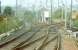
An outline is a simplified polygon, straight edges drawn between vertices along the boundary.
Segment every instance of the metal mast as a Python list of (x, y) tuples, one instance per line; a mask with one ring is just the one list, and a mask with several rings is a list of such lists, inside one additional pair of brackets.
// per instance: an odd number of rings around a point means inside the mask
[[(33, 10), (33, 12), (34, 13), (33, 16), (35, 16), (33, 17), (36, 24), (36, 11), (35, 11), (35, 4), (32, 4), (32, 10)], [(35, 18), (34, 17), (35, 17)], [(32, 22), (32, 21), (31, 22)]]
[(58, 1), (58, 9), (59, 7), (59, 0)]
[(47, 9), (47, 4), (48, 0), (46, 0), (46, 7)]
[(61, 1), (62, 3), (62, 14), (61, 18), (63, 22), (64, 16), (64, 5), (63, 0)]
[(71, 5), (70, 8), (71, 6), (71, 11), (70, 22), (70, 30), (72, 26), (72, 0), (71, 1)]
[(41, 20), (41, 22), (43, 22), (42, 11), (42, 6), (43, 8), (42, 4), (42, 0), (40, 0), (40, 7), (39, 5), (40, 9), (40, 16), (39, 16)]
[(0, 1), (0, 16), (1, 14), (1, 0)]
[(18, 0), (16, 0), (16, 11), (15, 16), (17, 16), (18, 4)]
[(67, 3), (66, 5), (67, 1), (65, 1), (65, 29), (67, 29)]
[(52, 22), (52, 10), (53, 6), (52, 5), (52, 0), (51, 1), (51, 24)]

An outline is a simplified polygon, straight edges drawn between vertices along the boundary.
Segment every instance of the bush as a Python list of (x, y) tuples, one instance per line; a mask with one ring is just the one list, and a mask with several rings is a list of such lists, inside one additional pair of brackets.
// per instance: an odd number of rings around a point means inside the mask
[(4, 20), (0, 22), (0, 33), (3, 33), (11, 30), (12, 29), (18, 28), (18, 27), (22, 25), (18, 18), (8, 17), (6, 18), (8, 18), (7, 21)]

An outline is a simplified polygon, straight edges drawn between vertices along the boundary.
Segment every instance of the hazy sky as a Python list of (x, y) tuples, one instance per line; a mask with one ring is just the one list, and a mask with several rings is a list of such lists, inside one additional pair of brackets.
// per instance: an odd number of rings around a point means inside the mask
[[(39, 6), (41, 4), (40, 1), (42, 1), (42, 3), (45, 7), (46, 0), (18, 0), (18, 5), (20, 5), (25, 7), (28, 6), (26, 7), (30, 6), (31, 7), (33, 5)], [(15, 6), (16, 2), (16, 0), (1, 0), (2, 4), (2, 6), (7, 6), (7, 5), (11, 6)], [(70, 5), (71, 1), (72, 0), (60, 0), (59, 2), (62, 3), (62, 1), (65, 3), (65, 1), (67, 5)], [(58, 4), (58, 0), (53, 0), (53, 3), (55, 4), (53, 4), (56, 8), (58, 5), (56, 4)], [(77, 0), (73, 0), (73, 5), (76, 5), (78, 3)], [(50, 5), (50, 0), (47, 0), (48, 4), (49, 7)], [(61, 5), (60, 3), (59, 5)]]

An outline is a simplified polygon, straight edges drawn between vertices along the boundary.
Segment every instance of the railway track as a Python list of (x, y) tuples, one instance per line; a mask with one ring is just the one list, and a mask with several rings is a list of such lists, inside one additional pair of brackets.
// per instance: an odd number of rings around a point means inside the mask
[[(8, 44), (9, 43), (10, 43), (15, 40), (16, 40), (22, 36), (26, 34), (24, 33), (27, 33), (32, 30), (27, 30), (29, 31), (21, 32), (23, 33), (17, 36), (12, 38), (13, 39), (8, 40), (6, 38), (7, 41), (2, 42), (4, 43), (0, 43), (0, 48)], [(38, 30), (37, 28), (36, 32)], [(33, 29), (32, 31), (34, 31)], [(14, 33), (14, 35), (15, 35), (15, 34)]]
[[(58, 35), (58, 29), (53, 27), (51, 27), (47, 26), (49, 27), (39, 28), (40, 29), (36, 28), (36, 30), (32, 30), (31, 32), (26, 33), (26, 32), (21, 36), (15, 40), (13, 41), (12, 41), (6, 45), (2, 45), (4, 46), (0, 47), (0, 50), (60, 50), (61, 46), (60, 48), (61, 44), (61, 37), (59, 33)], [(55, 30), (56, 30), (56, 31), (55, 32)], [(54, 32), (53, 33), (53, 31), (54, 31)]]
[[(49, 31), (46, 32), (46, 34), (44, 38), (42, 38), (43, 39), (42, 41), (41, 44), (38, 45), (34, 44), (38, 42), (39, 43), (39, 41), (41, 41), (41, 37), (40, 40), (39, 39), (38, 40), (35, 40), (28, 43), (24, 43), (23, 45), (18, 46), (13, 49), (13, 50), (32, 50), (33, 49), (33, 50), (48, 50), (48, 49), (45, 49), (47, 46), (50, 45), (51, 42), (55, 42), (55, 40), (57, 40), (58, 39), (58, 34), (53, 32), (53, 33), (49, 33)], [(30, 49), (33, 45), (34, 47), (31, 49)], [(52, 37), (53, 34), (55, 35)], [(36, 46), (34, 46), (34, 45), (36, 45)], [(28, 47), (29, 49), (27, 49)], [(56, 44), (57, 42), (55, 43)], [(51, 31), (51, 30), (50, 30)], [(51, 46), (50, 46), (51, 47)], [(35, 47), (35, 48), (34, 48)], [(58, 50), (58, 49), (57, 50)]]
[(62, 50), (62, 46), (61, 37), (62, 39), (61, 35), (58, 35), (57, 40), (56, 46), (55, 46), (54, 50)]
[[(31, 38), (36, 34), (36, 32), (40, 31), (41, 28), (43, 28), (43, 27), (40, 28), (40, 27), (38, 28), (37, 26), (36, 28), (32, 28), (32, 31), (25, 32), (20, 35), (16, 37), (15, 37), (10, 40), (6, 41), (5, 43), (0, 44), (0, 50), (7, 50), (3, 48), (7, 48), (9, 44), (11, 45), (12, 44), (12, 45), (15, 45), (15, 44), (21, 43), (22, 41), (25, 41), (26, 38), (27, 38), (28, 41)], [(11, 50), (10, 48), (9, 50)], [(28, 36), (26, 37), (26, 36)], [(13, 47), (13, 46), (12, 46)], [(7, 49), (8, 50), (8, 49)]]

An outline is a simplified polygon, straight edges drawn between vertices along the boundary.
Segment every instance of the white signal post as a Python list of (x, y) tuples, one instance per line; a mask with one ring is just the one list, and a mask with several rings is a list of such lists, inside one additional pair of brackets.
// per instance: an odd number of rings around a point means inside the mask
[(47, 17), (49, 17), (49, 11), (44, 11), (44, 15), (45, 19)]
[(44, 11), (44, 21), (47, 22), (46, 18), (49, 18), (49, 11)]

